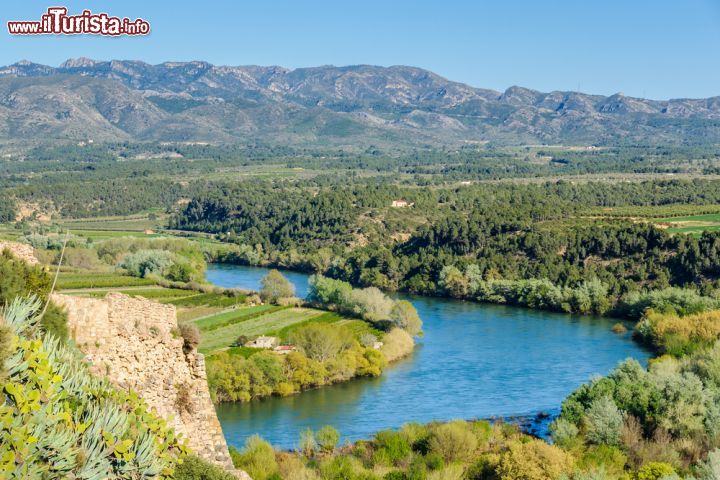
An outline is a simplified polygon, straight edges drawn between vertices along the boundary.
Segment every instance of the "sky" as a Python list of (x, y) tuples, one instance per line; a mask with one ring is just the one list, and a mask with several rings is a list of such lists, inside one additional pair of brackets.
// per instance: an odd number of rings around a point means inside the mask
[[(69, 58), (142, 60), (154, 64), (166, 61), (204, 60), (221, 65), (278, 65), (290, 68), (326, 65), (409, 65), (425, 68), (450, 79), (477, 87), (501, 90), (518, 85), (543, 91), (569, 90), (608, 95), (621, 92), (626, 95), (657, 99), (720, 96), (720, 0), (441, 0), (368, 0), (356, 1), (330, 0), (205, 0), (201, 2), (144, 0), (102, 1), (70, 1), (4, 0), (0, 15), (0, 65), (7, 65), (23, 59), (54, 66)], [(147, 37), (50, 36), (11, 36), (5, 25), (8, 20), (38, 20), (49, 6), (67, 6), (72, 15), (86, 9), (121, 17), (142, 18), (150, 22), (152, 31)]]

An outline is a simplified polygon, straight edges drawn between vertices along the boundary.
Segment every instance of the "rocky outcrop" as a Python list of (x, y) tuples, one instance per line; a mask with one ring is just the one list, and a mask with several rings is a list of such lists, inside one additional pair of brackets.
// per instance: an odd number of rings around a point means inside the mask
[(9, 251), (11, 255), (25, 262), (30, 265), (35, 265), (39, 263), (34, 254), (33, 248), (29, 245), (16, 242), (0, 240), (0, 252)]
[[(194, 453), (229, 470), (233, 469), (231, 458), (209, 393), (203, 356), (193, 349), (189, 351), (183, 348), (184, 341), (178, 334), (175, 307), (111, 292), (103, 300), (56, 294), (52, 296), (53, 302), (64, 307), (68, 314), (68, 328), (72, 337), (91, 363), (94, 372), (107, 378), (119, 388), (134, 390), (160, 415), (167, 419), (176, 432), (181, 433)], [(234, 471), (241, 478), (249, 479), (246, 473)]]

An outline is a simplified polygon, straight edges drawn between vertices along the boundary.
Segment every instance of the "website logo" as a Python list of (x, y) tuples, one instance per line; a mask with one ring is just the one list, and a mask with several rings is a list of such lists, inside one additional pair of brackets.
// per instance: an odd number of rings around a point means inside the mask
[(146, 35), (150, 34), (150, 23), (140, 17), (134, 20), (112, 16), (106, 13), (93, 13), (89, 10), (85, 10), (79, 15), (68, 15), (67, 7), (49, 7), (39, 20), (31, 21), (7, 21), (8, 32), (12, 35), (78, 35), (83, 34), (109, 36), (127, 36)]

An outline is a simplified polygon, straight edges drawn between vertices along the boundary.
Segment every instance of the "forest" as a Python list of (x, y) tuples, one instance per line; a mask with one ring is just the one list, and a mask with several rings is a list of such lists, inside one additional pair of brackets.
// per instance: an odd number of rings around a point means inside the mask
[[(307, 188), (267, 183), (222, 184), (192, 199), (170, 222), (174, 228), (214, 233), (221, 239), (240, 246), (218, 260), (242, 263), (261, 263), (314, 271), (361, 286), (513, 304), (577, 313), (600, 313), (625, 308), (625, 313), (634, 311), (622, 299), (635, 292), (685, 287), (707, 297), (716, 295), (720, 273), (720, 233), (708, 231), (701, 235), (674, 235), (649, 222), (639, 222), (631, 217), (601, 216), (589, 209), (624, 207), (711, 205), (720, 201), (720, 184), (713, 180), (665, 180), (612, 184), (597, 182), (573, 183), (561, 181), (538, 184), (486, 184), (434, 189), (377, 184)], [(394, 199), (402, 199), (413, 205), (404, 209), (390, 207)]]

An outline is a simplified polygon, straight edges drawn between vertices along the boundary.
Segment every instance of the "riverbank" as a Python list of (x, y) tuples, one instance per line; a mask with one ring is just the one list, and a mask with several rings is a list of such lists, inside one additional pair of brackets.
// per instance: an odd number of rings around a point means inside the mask
[[(276, 447), (283, 449), (297, 448), (300, 432), (307, 428), (318, 429), (325, 425), (334, 425), (342, 434), (341, 442), (370, 438), (375, 432), (410, 422), (424, 423), (462, 418), (495, 418), (515, 416), (535, 416), (537, 412), (556, 410), (564, 398), (580, 385), (594, 376), (606, 374), (620, 361), (629, 357), (645, 362), (650, 353), (632, 341), (631, 333), (617, 334), (611, 332), (612, 322), (603, 317), (572, 315), (447, 299), (399, 294), (396, 298), (411, 301), (422, 319), (424, 335), (417, 338), (413, 354), (386, 367), (381, 377), (366, 377), (285, 397), (276, 396), (239, 404), (223, 403), (216, 406), (228, 442), (238, 448), (254, 433), (259, 433)], [(267, 268), (209, 265), (207, 280), (222, 287), (259, 288), (251, 283), (267, 273)], [(291, 276), (299, 294), (307, 287), (308, 276), (294, 272)]]
[[(483, 304), (506, 305), (534, 310), (604, 317), (626, 322), (638, 322), (648, 309), (676, 311), (681, 314), (701, 312), (720, 308), (720, 299), (705, 295), (692, 288), (668, 287), (651, 290), (634, 290), (622, 295), (609, 295), (606, 284), (597, 280), (585, 282), (574, 288), (556, 286), (546, 279), (488, 280), (474, 278), (471, 267), (464, 271), (454, 267), (447, 267), (443, 271), (437, 286), (433, 288), (415, 288), (381, 289), (392, 295), (418, 295), (426, 297), (461, 300)], [(265, 261), (252, 265), (231, 257), (236, 263), (211, 263), (211, 265), (242, 267), (260, 272), (270, 268), (280, 269), (286, 275), (291, 275), (302, 284), (303, 279), (317, 272), (310, 264), (299, 260), (294, 264)]]
[[(348, 285), (319, 277), (311, 279), (306, 302), (293, 297), (296, 288), (277, 271), (272, 270), (260, 280), (263, 285), (258, 297), (267, 300), (268, 295), (282, 291), (284, 296), (275, 298), (276, 305), (253, 305), (193, 322), (201, 334), (200, 350), (209, 353), (205, 363), (211, 391), (215, 402), (244, 402), (274, 395), (284, 396), (361, 377), (379, 377), (386, 366), (410, 354), (414, 347), (413, 334), (420, 334), (422, 324), (413, 306), (407, 301), (391, 299), (377, 289), (355, 290)], [(353, 304), (341, 305), (331, 299), (347, 299)]]

